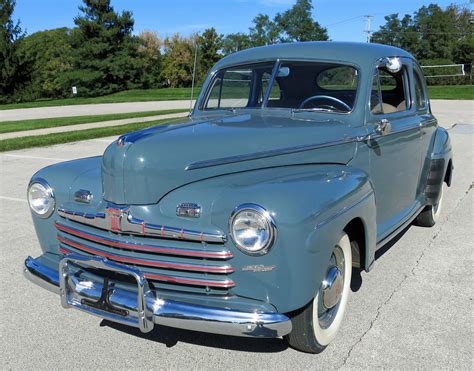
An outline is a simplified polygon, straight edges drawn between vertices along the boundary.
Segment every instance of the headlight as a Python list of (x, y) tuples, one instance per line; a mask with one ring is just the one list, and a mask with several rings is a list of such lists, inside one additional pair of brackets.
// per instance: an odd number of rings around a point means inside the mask
[(276, 226), (272, 217), (265, 209), (258, 205), (252, 204), (243, 204), (235, 209), (230, 219), (230, 234), (234, 242), (239, 249), (245, 253), (251, 255), (262, 255), (267, 253), (273, 244), (277, 233)]
[(53, 213), (55, 206), (55, 199), (53, 191), (49, 184), (45, 180), (41, 178), (32, 179), (28, 188), (28, 199), (29, 205), (32, 211), (37, 215), (42, 218), (47, 218)]

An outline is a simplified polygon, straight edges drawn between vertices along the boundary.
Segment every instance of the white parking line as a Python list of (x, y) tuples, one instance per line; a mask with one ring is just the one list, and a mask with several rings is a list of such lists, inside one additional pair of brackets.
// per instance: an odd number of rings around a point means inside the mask
[(20, 158), (31, 159), (45, 160), (60, 161), (69, 161), (70, 159), (53, 158), (47, 157), (33, 156), (23, 155), (5, 154), (4, 157)]
[(22, 202), (26, 203), (27, 201), (26, 199), (14, 198), (15, 197), (0, 196), (0, 199), (11, 201)]

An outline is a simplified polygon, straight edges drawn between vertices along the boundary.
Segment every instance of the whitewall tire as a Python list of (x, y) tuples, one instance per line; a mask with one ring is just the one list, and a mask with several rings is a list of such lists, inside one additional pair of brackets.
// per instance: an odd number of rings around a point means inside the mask
[(349, 295), (352, 270), (352, 263), (351, 242), (348, 237), (344, 232), (340, 239), (334, 248), (322, 282), (318, 291), (314, 299), (304, 308), (296, 313), (292, 318), (293, 330), (286, 338), (291, 346), (299, 350), (311, 353), (319, 353), (335, 338), (341, 326), (346, 308)]

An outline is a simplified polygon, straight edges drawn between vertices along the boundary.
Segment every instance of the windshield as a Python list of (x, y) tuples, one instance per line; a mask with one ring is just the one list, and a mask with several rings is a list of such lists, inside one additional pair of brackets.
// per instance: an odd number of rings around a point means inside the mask
[(277, 108), (290, 109), (294, 111), (320, 111), (344, 113), (351, 112), (354, 105), (358, 84), (358, 72), (356, 68), (348, 65), (323, 62), (278, 62), (276, 63), (260, 63), (223, 69), (217, 72), (211, 84), (201, 109), (208, 110), (234, 110), (248, 108)]

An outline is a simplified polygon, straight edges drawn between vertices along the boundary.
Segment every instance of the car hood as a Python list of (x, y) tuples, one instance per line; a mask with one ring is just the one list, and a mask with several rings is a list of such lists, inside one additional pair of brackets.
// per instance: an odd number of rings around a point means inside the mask
[(155, 204), (170, 191), (186, 184), (208, 178), (226, 174), (263, 168), (302, 164), (329, 163), (345, 164), (353, 157), (356, 144), (352, 141), (343, 139), (348, 137), (349, 127), (347, 123), (335, 120), (305, 120), (288, 117), (266, 116), (259, 114), (244, 114), (199, 120), (190, 119), (180, 124), (154, 127), (125, 135), (108, 147), (103, 155), (102, 168), (102, 178), (104, 199), (115, 204)]

